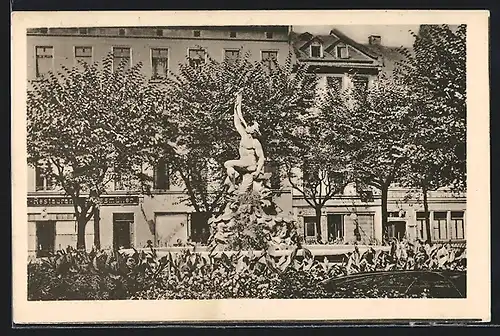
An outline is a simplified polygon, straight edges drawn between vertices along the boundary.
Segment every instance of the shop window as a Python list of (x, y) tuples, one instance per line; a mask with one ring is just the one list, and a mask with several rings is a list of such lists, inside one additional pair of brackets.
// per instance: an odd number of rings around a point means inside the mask
[(113, 213), (113, 248), (116, 249), (125, 248), (125, 249), (133, 247), (133, 240), (134, 218), (134, 213)]

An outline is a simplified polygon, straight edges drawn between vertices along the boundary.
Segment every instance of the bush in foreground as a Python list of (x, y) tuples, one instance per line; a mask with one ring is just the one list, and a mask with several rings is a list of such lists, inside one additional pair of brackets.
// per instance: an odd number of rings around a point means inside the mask
[[(206, 255), (185, 250), (181, 253), (168, 253), (162, 257), (158, 256), (155, 249), (144, 251), (134, 251), (130, 254), (104, 251), (93, 251), (89, 253), (69, 249), (45, 260), (28, 264), (28, 300), (105, 300), (128, 299), (215, 299), (238, 298), (327, 298), (336, 297), (334, 293), (329, 292), (323, 284), (325, 280), (351, 274), (379, 271), (404, 270), (465, 270), (466, 265), (465, 248), (457, 249), (447, 245), (415, 246), (398, 242), (393, 244), (391, 251), (387, 252), (371, 248), (362, 255), (356, 247), (354, 252), (345, 255), (343, 264), (330, 263), (326, 258), (322, 261), (316, 260), (309, 250), (304, 249), (303, 256), (297, 256), (297, 249), (288, 255), (277, 258), (266, 252), (244, 252), (228, 253), (222, 252)], [(403, 293), (389, 291), (383, 295), (391, 297), (405, 297)], [(359, 293), (351, 293), (355, 297), (366, 297)]]

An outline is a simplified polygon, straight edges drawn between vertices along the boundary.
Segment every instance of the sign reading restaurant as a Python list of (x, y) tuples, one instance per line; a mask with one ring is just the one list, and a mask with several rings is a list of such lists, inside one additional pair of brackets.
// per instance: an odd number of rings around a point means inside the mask
[[(54, 206), (73, 205), (73, 200), (68, 197), (28, 197), (27, 202), (27, 206)], [(100, 198), (101, 205), (135, 205), (139, 204), (139, 196), (106, 196)]]

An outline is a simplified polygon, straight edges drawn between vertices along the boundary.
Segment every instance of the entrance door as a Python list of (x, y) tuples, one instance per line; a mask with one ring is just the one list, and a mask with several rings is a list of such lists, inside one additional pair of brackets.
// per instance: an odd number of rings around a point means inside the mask
[(123, 248), (127, 249), (131, 247), (132, 238), (131, 237), (132, 229), (134, 221), (134, 213), (113, 213), (113, 245), (114, 249), (118, 249)]
[(204, 244), (207, 243), (209, 236), (209, 226), (208, 224), (209, 214), (205, 213), (200, 213), (196, 212), (191, 214), (190, 237), (192, 241)]
[(37, 253), (37, 257), (45, 257), (49, 255), (54, 252), (56, 231), (55, 233), (55, 221), (40, 221), (36, 223)]

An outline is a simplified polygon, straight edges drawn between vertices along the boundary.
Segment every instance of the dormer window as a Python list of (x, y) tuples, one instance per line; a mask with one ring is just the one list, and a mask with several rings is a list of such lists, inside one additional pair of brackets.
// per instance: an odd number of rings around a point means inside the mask
[(348, 50), (347, 46), (343, 45), (344, 46), (337, 46), (336, 49), (336, 54), (337, 58), (344, 59), (350, 58), (349, 57)]
[(313, 57), (317, 58), (322, 57), (322, 49), (321, 45), (311, 45), (310, 48), (310, 53), (311, 57)]

